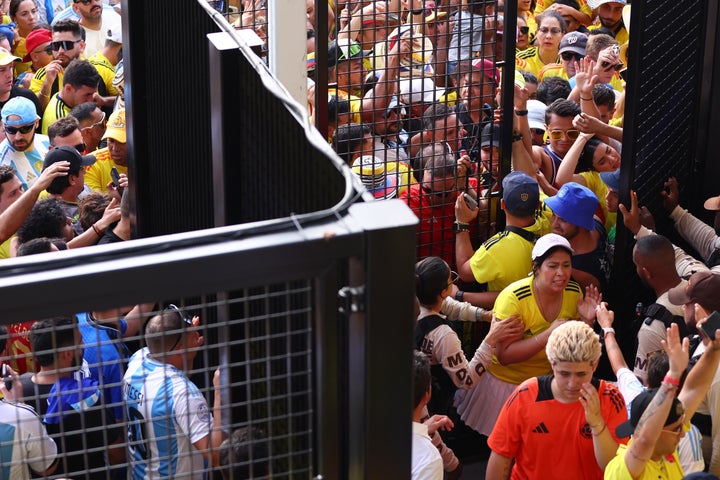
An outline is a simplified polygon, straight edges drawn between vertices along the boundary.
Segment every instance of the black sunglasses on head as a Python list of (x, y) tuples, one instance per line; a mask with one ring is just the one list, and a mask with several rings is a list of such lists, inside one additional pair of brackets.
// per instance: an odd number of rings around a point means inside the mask
[(519, 32), (523, 35), (527, 35), (529, 32), (529, 27), (527, 26), (523, 26), (519, 27)]

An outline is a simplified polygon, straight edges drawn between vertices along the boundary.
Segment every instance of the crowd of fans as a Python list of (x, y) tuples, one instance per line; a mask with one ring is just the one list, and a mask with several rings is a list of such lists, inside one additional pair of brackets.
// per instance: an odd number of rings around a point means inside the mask
[[(485, 436), (492, 451), (485, 478), (680, 478), (692, 472), (720, 473), (720, 442), (718, 346), (714, 331), (700, 328), (720, 305), (719, 232), (678, 206), (679, 188), (674, 177), (656, 188), (678, 231), (697, 252), (697, 260), (657, 233), (646, 208), (639, 208), (634, 192), (630, 205), (618, 205), (631, 5), (625, 0), (520, 0), (514, 5), (499, 0), (452, 0), (328, 1), (328, 26), (315, 24), (318, 2), (308, 1), (308, 105), (312, 115), (327, 107), (327, 140), (377, 201), (400, 198), (418, 217), (416, 242), (418, 314), (415, 335), (413, 478), (460, 478), (462, 463), (442, 439), (458, 439), (445, 431), (462, 426)], [(654, 290), (657, 301), (643, 310), (636, 352), (621, 353), (612, 326), (614, 315), (602, 298), (610, 289), (616, 228), (628, 228), (638, 241), (632, 253), (639, 277)], [(315, 98), (317, 84), (315, 37), (328, 31), (328, 102)], [(514, 91), (500, 90), (509, 57), (502, 50), (508, 36), (515, 38)], [(618, 378), (594, 379), (603, 343)], [(489, 334), (467, 336), (467, 322), (490, 322)], [(246, 10), (235, 22), (236, 28), (253, 28), (265, 38)], [(255, 15), (266, 16), (263, 2), (245, 2)], [(720, 197), (709, 199), (705, 207), (720, 217)], [(515, 31), (505, 29), (510, 12), (517, 14)], [(502, 111), (507, 94), (512, 96), (513, 111)], [(511, 145), (500, 139), (511, 128)], [(636, 358), (629, 369), (623, 358)]]

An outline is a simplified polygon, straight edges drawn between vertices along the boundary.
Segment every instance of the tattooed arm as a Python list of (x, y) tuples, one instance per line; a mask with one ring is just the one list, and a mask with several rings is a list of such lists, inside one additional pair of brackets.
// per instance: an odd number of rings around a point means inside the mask
[[(656, 456), (654, 452), (656, 444), (667, 419), (674, 399), (677, 387), (671, 383), (663, 381), (652, 401), (642, 415), (633, 434), (632, 441), (624, 458), (627, 468), (634, 479), (640, 477), (648, 461)], [(687, 367), (689, 342), (687, 338), (681, 343), (677, 325), (673, 324), (667, 331), (667, 341), (663, 341), (663, 346), (668, 355), (670, 366), (667, 376), (675, 380), (679, 380)]]

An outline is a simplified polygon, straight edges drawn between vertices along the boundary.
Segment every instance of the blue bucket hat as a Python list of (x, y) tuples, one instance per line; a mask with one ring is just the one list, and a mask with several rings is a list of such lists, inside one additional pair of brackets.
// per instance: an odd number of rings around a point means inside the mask
[(595, 230), (593, 216), (599, 204), (598, 198), (591, 190), (586, 187), (574, 182), (569, 182), (562, 186), (555, 196), (551, 197), (545, 199), (545, 204), (558, 216), (564, 220), (576, 226), (589, 230)]

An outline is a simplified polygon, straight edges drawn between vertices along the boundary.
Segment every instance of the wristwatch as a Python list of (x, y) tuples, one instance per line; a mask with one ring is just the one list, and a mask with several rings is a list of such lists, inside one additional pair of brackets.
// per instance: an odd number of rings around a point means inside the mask
[(456, 220), (453, 224), (453, 231), (456, 232), (469, 232), (469, 225), (468, 223), (464, 223), (457, 221)]

